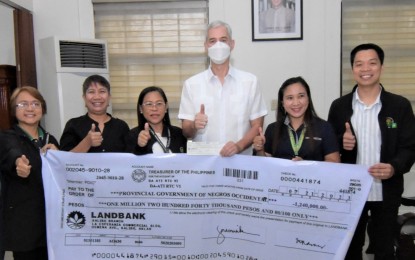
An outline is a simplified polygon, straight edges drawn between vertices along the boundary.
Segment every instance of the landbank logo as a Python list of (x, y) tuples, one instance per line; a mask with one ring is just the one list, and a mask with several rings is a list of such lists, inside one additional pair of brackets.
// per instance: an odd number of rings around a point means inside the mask
[(139, 182), (139, 183), (144, 181), (146, 178), (146, 172), (140, 169), (135, 169), (132, 173), (132, 178), (135, 182)]
[(74, 212), (69, 213), (66, 220), (67, 226), (72, 229), (80, 229), (84, 227), (86, 222), (86, 218), (85, 217), (81, 212), (77, 211), (72, 211)]

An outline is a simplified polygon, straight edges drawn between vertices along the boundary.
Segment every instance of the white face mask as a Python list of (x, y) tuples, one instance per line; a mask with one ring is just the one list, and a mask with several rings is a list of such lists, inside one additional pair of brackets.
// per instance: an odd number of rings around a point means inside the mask
[(230, 46), (223, 42), (219, 41), (209, 48), (208, 49), (208, 55), (212, 62), (216, 64), (222, 64), (229, 58), (230, 54)]

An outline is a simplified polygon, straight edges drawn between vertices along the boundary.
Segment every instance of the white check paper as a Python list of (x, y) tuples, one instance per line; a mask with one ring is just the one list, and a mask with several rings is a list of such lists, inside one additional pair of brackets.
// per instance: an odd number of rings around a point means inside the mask
[(47, 224), (49, 260), (96, 259), (267, 259), (343, 259), (349, 244), (372, 182), (372, 178), (363, 166), (318, 162), (294, 162), (287, 160), (239, 155), (226, 158), (218, 156), (192, 156), (181, 154), (170, 154), (137, 156), (130, 154), (105, 153), (85, 154), (55, 151), (49, 151), (43, 159), (43, 175), (47, 208)]
[(222, 144), (214, 142), (200, 142), (188, 141), (187, 144), (187, 154), (190, 155), (220, 155), (220, 152), (224, 144)]

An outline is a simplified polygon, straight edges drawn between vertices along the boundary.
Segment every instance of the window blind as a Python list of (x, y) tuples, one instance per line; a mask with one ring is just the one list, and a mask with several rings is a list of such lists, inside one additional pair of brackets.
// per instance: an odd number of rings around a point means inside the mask
[(351, 71), (350, 58), (350, 52), (357, 45), (370, 42), (379, 45), (385, 52), (384, 70), (381, 77), (381, 82), (387, 90), (404, 96), (410, 100), (415, 110), (415, 1), (411, 0), (343, 0), (342, 7), (342, 94), (349, 93), (355, 84)]
[(107, 40), (108, 44), (109, 67), (111, 86), (113, 115), (126, 121), (131, 128), (138, 124), (136, 107), (139, 93), (146, 87), (154, 85), (163, 88), (167, 96), (169, 103), (170, 117), (174, 125), (182, 126), (177, 117), (183, 81), (193, 75), (206, 69), (209, 63), (204, 50), (205, 32), (208, 20), (208, 1), (152, 1), (144, 1), (120, 3), (94, 3), (94, 13), (96, 38)]

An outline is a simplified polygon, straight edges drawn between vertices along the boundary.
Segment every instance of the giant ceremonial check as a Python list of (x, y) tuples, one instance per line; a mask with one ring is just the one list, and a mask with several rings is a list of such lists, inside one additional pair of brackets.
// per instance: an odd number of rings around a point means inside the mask
[(49, 256), (51, 260), (96, 259), (301, 259), (343, 259), (346, 252), (371, 185), (372, 178), (363, 166), (307, 161), (296, 162), (280, 159), (237, 155), (232, 157), (180, 155), (176, 154), (135, 156), (131, 154), (102, 153), (98, 154), (84, 154), (55, 151), (49, 151), (43, 158), (43, 176), (47, 209), (47, 228)]

